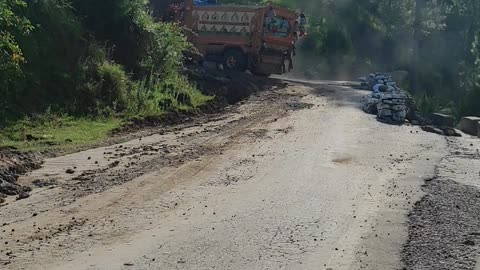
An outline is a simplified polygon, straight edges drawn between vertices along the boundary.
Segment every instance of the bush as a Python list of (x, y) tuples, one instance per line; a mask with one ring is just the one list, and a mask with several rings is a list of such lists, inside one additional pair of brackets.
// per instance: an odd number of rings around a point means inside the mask
[(20, 65), (24, 63), (25, 61), (22, 50), (18, 45), (17, 36), (28, 35), (33, 28), (29, 20), (23, 16), (27, 4), (21, 0), (12, 0), (8, 1), (2, 0), (0, 3), (0, 83), (4, 83), (12, 78), (15, 78), (20, 69)]
[(108, 62), (106, 62), (99, 65), (97, 69), (98, 80), (98, 84), (97, 91), (95, 94), (96, 99), (104, 106), (107, 106), (116, 108), (120, 111), (124, 109), (126, 104), (126, 96), (128, 89), (129, 79), (123, 69), (120, 65)]
[(205, 96), (189, 82), (185, 76), (177, 74), (174, 75), (171, 75), (161, 80), (157, 79), (157, 80), (144, 79), (139, 81), (133, 82), (128, 94), (128, 107), (126, 111), (127, 115), (131, 116), (142, 115), (154, 115), (159, 114), (176, 109), (180, 109), (185, 110), (199, 106), (212, 98)]
[(151, 41), (150, 47), (148, 45), (147, 55), (141, 62), (141, 66), (145, 76), (151, 76), (153, 79), (161, 77), (167, 77), (178, 73), (180, 67), (181, 67), (184, 60), (184, 54), (186, 51), (193, 50), (192, 44), (188, 43), (180, 28), (176, 25), (171, 23), (155, 23), (152, 28), (150, 28), (147, 36)]
[[(185, 109), (194, 107), (206, 99), (180, 74), (184, 58), (184, 52), (192, 49), (178, 25), (156, 22), (149, 13), (149, 0), (50, 0), (28, 1), (28, 5), (22, 0), (0, 0), (0, 111), (0, 127), (7, 122), (22, 119), (29, 115), (42, 114), (48, 109), (54, 114), (65, 114), (82, 117), (89, 116), (101, 116), (117, 114), (153, 114), (172, 109)], [(31, 24), (35, 25), (35, 29), (29, 34), (32, 29)]]
[(25, 62), (25, 58), (22, 50), (18, 43), (18, 38), (29, 34), (33, 28), (29, 20), (24, 17), (26, 9), (26, 3), (21, 0), (8, 0), (10, 1), (1, 0), (0, 3), (0, 97), (0, 129), (15, 107), (10, 104), (9, 99), (15, 95), (16, 84), (17, 80), (21, 80), (23, 75), (22, 66)]

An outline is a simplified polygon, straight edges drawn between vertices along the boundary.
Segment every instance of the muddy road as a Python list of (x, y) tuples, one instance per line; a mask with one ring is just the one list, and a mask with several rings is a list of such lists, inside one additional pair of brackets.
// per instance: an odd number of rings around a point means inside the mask
[[(311, 84), (289, 82), (287, 86), (256, 94), (246, 101), (228, 108), (223, 112), (170, 128), (147, 130), (140, 138), (121, 144), (95, 149), (47, 160), (42, 168), (20, 178), (18, 183), (35, 186), (29, 198), (19, 201), (9, 198), (0, 209), (0, 269), (331, 269), (473, 269), (478, 254), (472, 239), (467, 249), (441, 242), (432, 231), (438, 230), (432, 210), (427, 209), (436, 203), (425, 200), (425, 195), (436, 192), (443, 196), (455, 187), (445, 189), (425, 184), (442, 178), (455, 180), (460, 174), (469, 191), (479, 174), (475, 155), (478, 143), (467, 138), (449, 139), (421, 131), (420, 127), (383, 125), (360, 110), (362, 97), (367, 93), (350, 88), (345, 82), (319, 82)], [(449, 268), (448, 261), (441, 268), (425, 262), (416, 252), (430, 252), (427, 243), (434, 247), (438, 243), (448, 251), (453, 248), (461, 257), (452, 261), (464, 261), (459, 268)], [(469, 229), (476, 224), (475, 214), (454, 229), (463, 230), (462, 224), (471, 222)], [(459, 168), (473, 172), (470, 176), (459, 172)], [(461, 237), (459, 246), (467, 241)]]

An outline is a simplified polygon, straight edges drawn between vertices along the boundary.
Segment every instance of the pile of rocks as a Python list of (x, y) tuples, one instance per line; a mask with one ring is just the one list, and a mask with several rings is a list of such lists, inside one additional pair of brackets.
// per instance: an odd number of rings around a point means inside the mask
[(378, 111), (378, 109), (377, 107), (380, 102), (381, 97), (382, 99), (382, 94), (380, 93), (370, 93), (365, 99), (363, 106), (363, 110), (368, 113), (377, 115)]
[[(373, 92), (366, 96), (363, 106), (363, 110), (367, 113), (377, 115), (378, 121), (386, 123), (401, 125), (407, 121), (413, 125), (420, 125), (424, 131), (430, 132), (446, 136), (462, 136), (455, 129), (455, 119), (449, 116), (440, 114), (423, 115), (416, 110), (416, 106), (414, 100), (408, 93), (399, 88), (393, 80), (391, 75), (384, 73), (376, 73), (360, 79), (363, 87)], [(472, 125), (472, 134), (477, 131), (477, 127)]]
[(407, 115), (407, 109), (406, 102), (407, 96), (401, 92), (393, 92), (391, 93), (386, 93), (382, 95), (379, 102), (377, 106), (377, 119), (380, 121), (395, 124), (400, 124), (404, 123)]
[(364, 103), (363, 110), (368, 113), (377, 115), (377, 119), (380, 121), (393, 124), (400, 124), (404, 123), (407, 116), (408, 108), (407, 103), (408, 95), (397, 86), (391, 75), (384, 73), (374, 73), (376, 74), (371, 74), (367, 77), (361, 78), (363, 87), (372, 91), (372, 93), (367, 96)]
[(368, 75), (370, 76), (358, 78), (360, 79), (362, 88), (366, 90), (373, 90), (381, 87), (382, 89), (384, 86), (386, 91), (389, 86), (392, 87), (396, 87), (396, 83), (393, 80), (393, 76), (387, 73), (377, 72), (378, 73), (376, 73)]

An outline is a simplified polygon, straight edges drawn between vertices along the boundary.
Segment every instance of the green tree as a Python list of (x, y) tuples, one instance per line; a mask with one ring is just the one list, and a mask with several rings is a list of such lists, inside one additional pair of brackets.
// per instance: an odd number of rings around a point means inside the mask
[(31, 32), (33, 28), (28, 19), (23, 16), (24, 13), (27, 6), (25, 2), (21, 0), (0, 0), (0, 96), (2, 97), (0, 100), (0, 125), (6, 117), (5, 112), (9, 107), (9, 106), (7, 97), (11, 94), (13, 86), (22, 74), (22, 64), (26, 63), (22, 50), (17, 41), (17, 37), (27, 35)]
[[(21, 0), (0, 0), (0, 75), (5, 80), (14, 73), (18, 72), (20, 69), (20, 65), (25, 62), (22, 51), (17, 42), (16, 36), (29, 34), (33, 28), (28, 19), (21, 15), (26, 7), (26, 3)], [(7, 74), (7, 76), (2, 76), (1, 74)]]

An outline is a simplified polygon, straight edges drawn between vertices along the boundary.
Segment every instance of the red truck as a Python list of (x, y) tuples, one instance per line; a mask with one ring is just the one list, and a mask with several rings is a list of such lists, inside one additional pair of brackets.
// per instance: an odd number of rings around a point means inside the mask
[(293, 68), (292, 58), (295, 53), (295, 43), (298, 37), (298, 14), (290, 10), (268, 4), (264, 6), (212, 5), (195, 5), (194, 0), (186, 0), (182, 5), (181, 11), (176, 11), (175, 18), (186, 28), (189, 41), (193, 43), (206, 61), (212, 61), (222, 64), (225, 69), (235, 71), (244, 71), (248, 70), (257, 75), (268, 76), (272, 74), (284, 74)]

